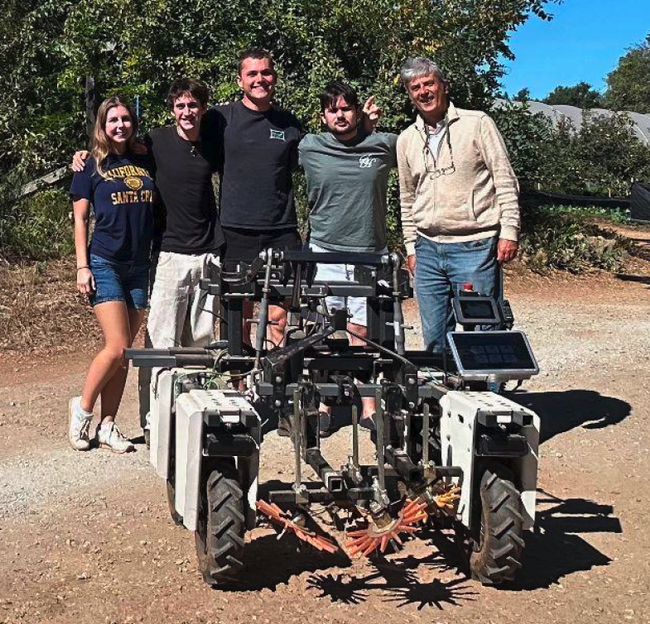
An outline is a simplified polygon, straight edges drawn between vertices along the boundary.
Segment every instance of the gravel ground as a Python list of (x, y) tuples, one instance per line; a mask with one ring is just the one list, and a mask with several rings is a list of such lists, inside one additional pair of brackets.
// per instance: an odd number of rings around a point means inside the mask
[[(276, 539), (275, 533), (261, 527), (248, 536), (244, 580), (237, 590), (215, 592), (202, 583), (196, 567), (192, 536), (169, 520), (163, 485), (152, 473), (142, 443), (134, 453), (119, 457), (103, 451), (76, 453), (66, 445), (67, 399), (79, 389), (91, 352), (48, 359), (0, 360), (0, 622), (114, 623), (307, 622), (317, 617), (327, 623), (346, 623), (381, 617), (383, 621), (453, 623), (475, 619), (487, 622), (650, 622), (647, 597), (650, 592), (650, 533), (646, 520), (650, 462), (650, 389), (647, 379), (650, 368), (650, 282), (646, 274), (634, 281), (602, 276), (548, 280), (524, 277), (511, 280), (508, 292), (520, 327), (527, 332), (543, 372), (512, 397), (543, 417), (537, 532), (528, 538), (524, 566), (514, 584), (498, 589), (481, 587), (458, 572), (455, 546), (442, 534), (426, 535), (409, 543), (404, 551), (376, 564), (339, 555), (317, 555), (310, 551), (296, 552), (290, 538)], [(288, 441), (271, 434), (264, 443), (262, 479), (287, 479), (291, 466)], [(138, 437), (135, 391), (132, 375), (121, 415), (122, 429)], [(326, 453), (345, 454), (350, 433), (344, 429), (327, 442)]]

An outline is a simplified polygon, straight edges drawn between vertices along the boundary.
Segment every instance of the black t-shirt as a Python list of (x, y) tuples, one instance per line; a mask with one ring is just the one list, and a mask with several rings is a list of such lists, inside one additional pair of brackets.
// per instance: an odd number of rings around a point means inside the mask
[(274, 107), (264, 112), (253, 111), (239, 101), (234, 103), (213, 107), (204, 115), (203, 128), (204, 140), (222, 147), (220, 194), (220, 222), (225, 227), (265, 230), (284, 229), (297, 226), (291, 174), (298, 162), (297, 147), (302, 135), (301, 124), (294, 115)]
[(96, 172), (95, 158), (88, 159), (82, 172), (75, 173), (70, 190), (71, 195), (87, 199), (92, 203), (95, 215), (95, 225), (89, 249), (91, 254), (110, 260), (122, 262), (146, 262), (150, 259), (153, 222), (154, 183), (151, 176), (152, 162), (151, 157), (126, 154), (121, 156), (110, 154), (102, 168), (106, 178)]
[(218, 169), (219, 153), (218, 145), (211, 141), (194, 143), (184, 140), (179, 136), (175, 126), (152, 129), (145, 137), (145, 141), (153, 156), (155, 163), (155, 180), (159, 195), (166, 214), (166, 223), (162, 238), (161, 251), (188, 254), (197, 254), (217, 251), (224, 241), (223, 233), (218, 219), (215, 196), (212, 184), (212, 174)]

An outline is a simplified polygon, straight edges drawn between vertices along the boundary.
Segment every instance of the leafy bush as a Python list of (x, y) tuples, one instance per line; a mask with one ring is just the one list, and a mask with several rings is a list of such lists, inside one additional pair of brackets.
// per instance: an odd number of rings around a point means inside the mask
[(511, 104), (496, 110), (492, 114), (503, 135), (510, 154), (513, 167), (524, 187), (536, 187), (551, 192), (600, 196), (629, 196), (631, 184), (636, 180), (650, 180), (650, 149), (641, 143), (634, 134), (629, 119), (624, 113), (606, 117), (597, 113), (586, 114), (581, 128), (577, 131), (568, 120), (563, 120), (555, 127), (540, 114), (533, 115), (526, 105), (520, 107)]
[(623, 224), (630, 223), (630, 210), (619, 208), (608, 208), (596, 206), (579, 206), (557, 205), (545, 205), (544, 210), (549, 214), (565, 214), (580, 220), (596, 219), (606, 221), (610, 221), (615, 224)]
[(545, 164), (548, 159), (548, 152), (553, 136), (552, 123), (541, 113), (533, 114), (525, 103), (522, 107), (508, 102), (506, 105), (493, 110), (491, 115), (503, 136), (513, 168), (523, 188), (531, 188), (540, 183), (544, 174)]
[(0, 252), (6, 258), (29, 258), (35, 260), (57, 259), (69, 254), (73, 251), (72, 230), (69, 217), (71, 206), (67, 191), (55, 188), (41, 191), (29, 197), (18, 201), (8, 210), (0, 211)]
[(522, 261), (530, 268), (539, 272), (545, 272), (552, 269), (560, 269), (575, 273), (598, 269), (613, 271), (619, 268), (630, 245), (623, 241), (613, 233), (585, 220), (585, 214), (579, 211), (569, 210), (562, 206), (527, 206), (522, 213), (522, 230), (520, 244)]

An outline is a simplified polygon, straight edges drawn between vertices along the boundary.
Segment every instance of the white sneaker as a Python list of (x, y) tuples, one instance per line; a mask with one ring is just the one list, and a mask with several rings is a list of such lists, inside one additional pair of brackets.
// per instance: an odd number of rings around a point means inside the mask
[(85, 412), (81, 407), (81, 396), (70, 398), (69, 405), (69, 417), (70, 421), (69, 428), (69, 440), (72, 446), (75, 450), (86, 451), (90, 449), (90, 439), (89, 435), (90, 425), (93, 417), (93, 413)]
[(119, 430), (113, 421), (108, 421), (101, 425), (97, 431), (97, 440), (100, 447), (105, 447), (117, 453), (123, 453), (135, 450), (134, 446)]

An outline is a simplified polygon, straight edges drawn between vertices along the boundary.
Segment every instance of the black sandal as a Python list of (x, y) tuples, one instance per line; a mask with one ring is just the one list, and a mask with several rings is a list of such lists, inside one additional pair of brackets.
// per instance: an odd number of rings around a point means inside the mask
[(341, 427), (337, 424), (335, 420), (330, 413), (319, 411), (319, 425), (320, 429), (319, 434), (321, 438), (327, 438), (337, 432)]

